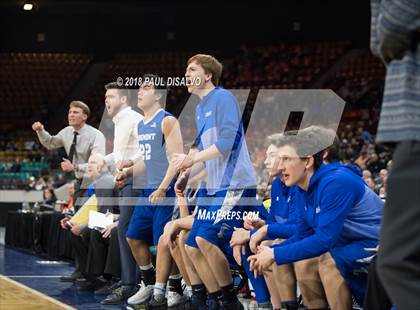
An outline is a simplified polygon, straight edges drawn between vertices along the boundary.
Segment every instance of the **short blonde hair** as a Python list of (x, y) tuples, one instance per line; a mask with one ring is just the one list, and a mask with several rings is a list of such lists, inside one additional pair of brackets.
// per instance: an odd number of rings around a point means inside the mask
[(89, 109), (88, 105), (81, 101), (72, 101), (69, 106), (70, 108), (73, 107), (79, 108), (82, 109), (83, 113), (87, 115), (89, 117), (91, 112), (90, 111), (90, 107)]
[(216, 87), (219, 83), (219, 81), (222, 73), (223, 67), (223, 65), (213, 56), (205, 54), (197, 54), (188, 59), (187, 65), (192, 64), (190, 63), (195, 62), (201, 66), (204, 70), (206, 74), (212, 74), (212, 82)]

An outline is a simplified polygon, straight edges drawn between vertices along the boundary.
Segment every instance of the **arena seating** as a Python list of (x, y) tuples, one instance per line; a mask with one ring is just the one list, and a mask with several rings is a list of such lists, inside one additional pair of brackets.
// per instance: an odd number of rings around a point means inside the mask
[(381, 84), (383, 84), (385, 75), (385, 65), (367, 49), (363, 49), (343, 64), (333, 77), (325, 84), (325, 88), (330, 88), (335, 90), (348, 104), (348, 108), (351, 107), (354, 109), (366, 108), (371, 102), (359, 100), (369, 92), (371, 92)]
[(1, 128), (9, 128), (12, 124), (16, 126), (27, 126), (28, 120), (36, 118), (45, 117), (53, 111), (54, 106), (61, 104), (63, 100), (81, 76), (89, 64), (92, 60), (91, 55), (81, 54), (57, 53), (1, 53), (0, 58), (0, 100), (1, 104), (0, 106)]
[[(1, 128), (5, 131), (0, 133), (0, 161), (10, 163), (14, 160), (39, 162), (55, 154), (46, 151), (35, 142), (36, 138), (28, 125), (34, 120), (46, 121), (54, 117), (53, 112), (57, 104), (64, 104), (63, 100), (71, 93), (72, 89), (82, 77), (87, 68), (94, 60), (93, 55), (62, 53), (2, 53), (0, 57), (0, 102)], [(242, 46), (235, 56), (218, 55), (217, 51), (210, 51), (224, 62), (224, 71), (221, 82), (224, 87), (232, 89), (251, 88), (249, 102), (254, 102), (259, 89), (309, 88), (345, 54), (355, 50), (350, 41), (332, 41), (306, 44), (274, 44), (266, 46)], [(333, 76), (325, 81), (323, 88), (331, 88), (347, 101), (347, 106), (343, 121), (349, 121), (356, 117), (360, 119), (364, 108), (370, 121), (366, 126), (375, 128), (378, 115), (380, 98), (377, 96), (382, 88), (384, 77), (384, 67), (380, 61), (372, 55), (368, 49), (359, 51), (339, 65)], [(151, 72), (167, 77), (184, 75), (186, 60), (196, 52), (179, 50), (136, 53), (122, 53), (114, 55), (98, 78), (80, 99), (89, 103), (92, 111), (91, 124), (98, 126), (102, 117), (104, 106), (104, 85), (118, 77), (141, 77), (143, 73)], [(172, 87), (167, 98), (167, 108), (175, 112), (182, 102), (187, 101), (188, 95), (184, 87)], [(256, 143), (250, 143), (254, 163), (256, 167), (262, 166), (264, 153), (260, 150), (263, 144), (264, 131), (247, 137)], [(27, 168), (22, 173), (39, 173), (43, 169)], [(13, 130), (27, 128), (17, 135)]]

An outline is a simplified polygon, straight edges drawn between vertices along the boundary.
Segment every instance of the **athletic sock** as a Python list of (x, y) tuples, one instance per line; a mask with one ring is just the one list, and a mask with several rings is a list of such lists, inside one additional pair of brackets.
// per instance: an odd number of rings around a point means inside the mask
[(208, 299), (210, 299), (218, 301), (221, 299), (222, 295), (222, 291), (220, 290), (212, 293), (208, 293)]
[(168, 288), (169, 290), (177, 293), (182, 296), (183, 295), (182, 282), (182, 276), (179, 274), (175, 275), (171, 275), (169, 278), (169, 283)]
[(156, 295), (165, 295), (166, 289), (166, 285), (167, 284), (163, 283), (156, 282), (154, 286), (154, 289), (153, 294)]
[(205, 304), (207, 299), (207, 292), (205, 287), (204, 284), (198, 284), (196, 285), (192, 285), (192, 293), (196, 299), (197, 299), (200, 304)]
[(152, 264), (148, 264), (150, 265), (143, 266), (139, 266), (143, 280), (143, 281), (146, 286), (151, 285), (153, 285), (155, 282), (155, 270)]
[(191, 298), (193, 292), (192, 291), (192, 287), (190, 286), (186, 286), (186, 293), (189, 298)]
[(237, 301), (237, 294), (235, 289), (233, 283), (230, 284), (224, 287), (221, 287), (223, 298), (222, 297), (223, 303), (229, 304)]
[(281, 303), (282, 309), (291, 310), (298, 310), (299, 306), (298, 302), (296, 300), (292, 300), (290, 301), (286, 301)]

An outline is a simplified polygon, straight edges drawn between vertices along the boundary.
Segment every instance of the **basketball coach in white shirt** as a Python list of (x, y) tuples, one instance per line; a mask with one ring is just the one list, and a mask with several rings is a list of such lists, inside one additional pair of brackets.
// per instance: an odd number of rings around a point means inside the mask
[[(115, 126), (114, 135), (113, 152), (107, 155), (105, 158), (106, 163), (110, 166), (118, 169), (123, 163), (131, 160), (135, 162), (139, 147), (137, 127), (138, 123), (143, 119), (142, 115), (132, 109), (129, 104), (130, 90), (123, 87), (114, 82), (105, 85), (105, 107), (108, 115), (113, 117), (112, 120)], [(121, 287), (106, 297), (101, 304), (119, 304), (123, 302), (135, 293), (137, 281), (137, 265), (126, 240), (126, 232), (133, 212), (136, 199), (141, 193), (141, 183), (146, 180), (141, 180), (142, 176), (139, 176), (134, 182), (132, 177), (124, 183), (123, 187), (119, 188), (119, 206), (120, 214), (118, 226), (118, 233), (121, 262)]]

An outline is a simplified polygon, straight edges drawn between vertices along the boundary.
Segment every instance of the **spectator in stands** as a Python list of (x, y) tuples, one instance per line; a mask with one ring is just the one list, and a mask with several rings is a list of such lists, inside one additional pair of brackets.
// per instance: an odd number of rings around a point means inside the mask
[(30, 140), (29, 141), (25, 141), (24, 144), (24, 149), (30, 151), (34, 149), (36, 143), (34, 142), (36, 141)]
[(58, 173), (56, 178), (54, 182), (54, 188), (58, 188), (62, 186), (66, 183), (66, 180), (64, 174), (60, 173)]
[[(346, 154), (346, 158), (350, 160), (354, 160), (354, 159), (356, 156), (356, 152), (352, 145), (351, 144), (347, 144)], [(359, 167), (363, 168), (362, 166)]]
[(367, 170), (367, 163), (369, 159), (369, 154), (368, 156), (367, 152), (363, 151), (364, 152), (361, 152), (359, 157), (354, 161), (354, 165), (355, 164), (360, 167), (359, 168), (363, 170)]
[(387, 193), (386, 188), (386, 186), (384, 186), (380, 188), (379, 191), (379, 195), (381, 199), (386, 200)]
[(75, 191), (75, 182), (73, 181), (67, 183), (68, 198), (65, 204), (61, 206), (61, 212), (64, 214), (70, 213), (74, 213), (73, 203), (74, 203), (73, 199)]
[(41, 190), (46, 187), (47, 187), (47, 185), (43, 177), (42, 176), (40, 177), (36, 180), (35, 186), (35, 190)]
[(391, 156), (390, 152), (387, 148), (379, 153), (379, 165), (384, 169), (386, 169), (388, 161)]
[(258, 199), (265, 200), (267, 199), (268, 191), (267, 192), (268, 186), (267, 182), (263, 182), (259, 184), (258, 183), (257, 190), (257, 195)]
[(362, 172), (362, 176), (365, 181), (370, 178), (372, 178), (372, 173), (368, 170), (363, 170)]
[(346, 152), (348, 147), (348, 143), (347, 139), (345, 139), (343, 134), (342, 133), (340, 141), (341, 139), (339, 150), (339, 156), (342, 160), (346, 160), (347, 159)]
[(55, 177), (52, 176), (48, 177), (47, 183), (47, 187), (52, 189), (56, 188), (54, 186), (55, 183), (54, 178)]
[(362, 128), (359, 129), (361, 129), (360, 132), (360, 138), (363, 142), (372, 143), (373, 141), (373, 140), (372, 136), (370, 132)]
[(365, 181), (368, 186), (371, 190), (376, 192), (376, 184), (372, 177), (370, 177), (365, 180)]
[(26, 189), (29, 190), (35, 190), (36, 180), (34, 176), (30, 176), (27, 183)]
[(378, 176), (375, 180), (376, 183), (381, 186), (381, 187), (386, 186), (388, 177), (388, 170), (386, 169), (381, 169)]
[(371, 51), (387, 64), (387, 73), (381, 113), (378, 129), (377, 142), (394, 144), (396, 148), (393, 156), (394, 164), (387, 182), (387, 198), (381, 234), (381, 245), (378, 256), (378, 273), (384, 287), (397, 309), (416, 309), (420, 303), (420, 290), (419, 281), (420, 267), (419, 254), (420, 244), (419, 233), (420, 207), (419, 209), (420, 194), (419, 190), (420, 176), (420, 102), (419, 98), (420, 86), (420, 42), (419, 38), (420, 10), (420, 1), (397, 0), (389, 1), (371, 0), (372, 15), (371, 32)]
[(389, 160), (386, 166), (387, 171), (391, 171), (393, 166), (393, 160)]
[(55, 203), (57, 199), (55, 195), (54, 190), (48, 189), (50, 188), (45, 188), (43, 191), (43, 199), (42, 204), (47, 205), (54, 206)]
[(367, 164), (368, 170), (372, 172), (372, 174), (376, 175), (378, 174), (380, 170), (384, 168), (379, 160), (378, 154), (374, 153), (371, 155), (370, 155), (369, 159), (366, 164)]
[(376, 153), (376, 145), (372, 143), (368, 144), (364, 144), (363, 146), (363, 150), (367, 152), (366, 153), (370, 156), (371, 156)]
[(5, 149), (6, 151), (10, 151), (13, 152), (17, 151), (17, 147), (16, 144), (10, 141), (8, 142), (7, 143)]
[[(41, 144), (49, 150), (64, 147), (69, 159), (64, 159), (61, 163), (61, 167), (64, 172), (74, 172), (76, 179), (76, 189), (74, 199), (76, 210), (77, 208), (77, 197), (82, 196), (83, 192), (81, 185), (84, 172), (86, 169), (89, 156), (96, 153), (105, 155), (105, 137), (100, 131), (85, 123), (90, 115), (90, 109), (86, 104), (80, 101), (72, 101), (69, 106), (68, 117), (69, 126), (61, 130), (58, 134), (53, 136), (44, 129), (44, 125), (39, 122), (32, 123), (32, 128), (37, 134)], [(69, 276), (72, 280), (77, 279), (81, 273), (76, 272)]]

